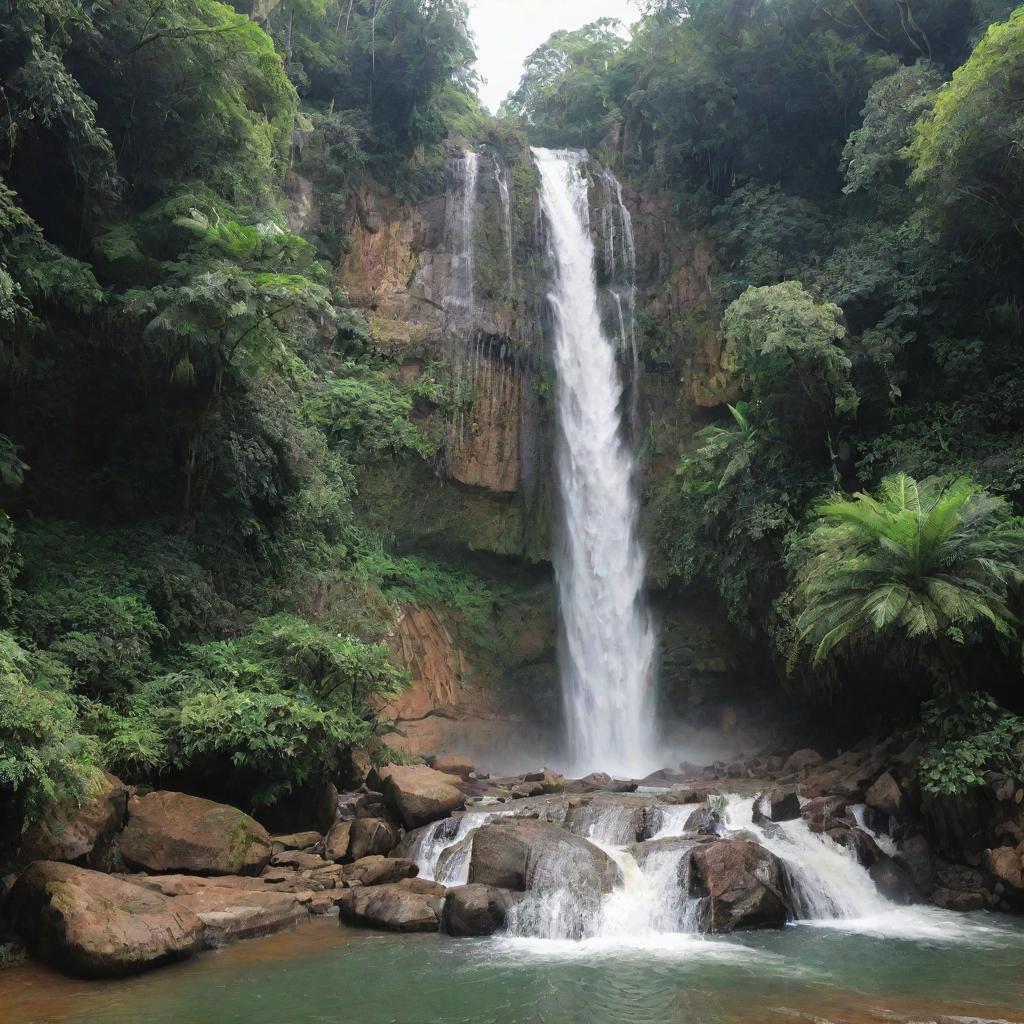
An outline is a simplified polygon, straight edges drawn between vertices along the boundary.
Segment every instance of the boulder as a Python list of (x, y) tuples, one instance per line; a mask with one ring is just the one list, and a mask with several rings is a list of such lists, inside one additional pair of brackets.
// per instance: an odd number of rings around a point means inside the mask
[(351, 832), (355, 820), (343, 820), (334, 825), (327, 834), (324, 840), (324, 857), (331, 861), (340, 862), (348, 857), (351, 838)]
[(790, 755), (785, 762), (784, 766), (784, 770), (797, 772), (821, 765), (825, 759), (816, 751), (810, 748), (806, 748), (797, 751)]
[(521, 894), (481, 884), (469, 884), (448, 889), (440, 926), (447, 934), (460, 937), (473, 937), (491, 935), (505, 928), (509, 910), (521, 898)]
[(161, 894), (99, 872), (52, 861), (38, 861), (26, 868), (19, 877), (6, 904), (6, 915), (34, 955), (62, 971), (86, 978), (119, 977), (191, 955), (203, 945), (204, 926), (200, 918), (186, 907)]
[(892, 816), (899, 814), (903, 803), (903, 795), (898, 782), (890, 772), (886, 771), (868, 788), (865, 794), (865, 802), (871, 807), (885, 814)]
[(343, 924), (375, 928), (400, 932), (435, 932), (439, 930), (444, 897), (433, 893), (421, 893), (400, 884), (388, 884), (367, 888), (362, 887), (346, 890), (339, 899), (339, 916)]
[(409, 860), (376, 855), (363, 858), (343, 867), (342, 878), (349, 885), (373, 886), (392, 883), (415, 876), (419, 869), (415, 863)]
[(555, 887), (559, 884), (571, 885), (593, 897), (610, 892), (618, 876), (617, 866), (605, 853), (586, 840), (555, 825), (533, 819), (510, 819), (483, 826), (475, 832), (469, 868), (469, 882), (493, 886), (520, 892), (540, 887)]
[(930, 894), (930, 899), (933, 904), (941, 908), (955, 911), (966, 912), (980, 910), (986, 906), (985, 894), (981, 891), (967, 891), (938, 887)]
[(695, 809), (689, 816), (684, 824), (683, 831), (692, 832), (702, 835), (724, 835), (726, 827), (719, 813), (713, 810), (709, 805)]
[(379, 776), (384, 785), (384, 796), (386, 804), (399, 814), (406, 828), (411, 829), (447, 817), (454, 811), (465, 808), (466, 797), (455, 785), (461, 780), (425, 766), (409, 766), (389, 765), (379, 771)]
[(270, 863), (276, 867), (286, 867), (301, 871), (314, 871), (330, 866), (331, 862), (326, 860), (317, 854), (303, 851), (287, 850), (272, 855)]
[(712, 932), (721, 933), (742, 929), (782, 927), (790, 915), (784, 895), (783, 870), (780, 860), (753, 841), (730, 839), (697, 845), (692, 852), (690, 877), (691, 895), (705, 898), (707, 928)]
[(73, 798), (52, 804), (37, 822), (28, 829), (21, 843), (21, 858), (24, 862), (39, 860), (81, 862), (93, 867), (107, 867), (106, 856), (113, 838), (123, 825), (128, 801), (128, 788), (114, 776), (104, 773), (95, 791), (80, 806)]
[(555, 794), (563, 792), (566, 786), (565, 777), (546, 768), (541, 772), (524, 775), (524, 783), (539, 785), (541, 794)]
[(325, 837), (320, 833), (313, 830), (304, 832), (272, 836), (273, 849), (275, 853), (287, 850), (306, 850), (320, 843)]
[(355, 861), (373, 855), (386, 855), (394, 849), (399, 840), (398, 831), (387, 821), (377, 818), (359, 818), (351, 823), (348, 856)]
[(759, 824), (761, 820), (767, 820), (778, 823), (799, 819), (801, 815), (800, 801), (795, 788), (775, 787), (759, 794), (754, 803), (754, 821)]
[(809, 829), (813, 832), (820, 833), (829, 831), (836, 828), (849, 827), (852, 823), (847, 817), (848, 800), (844, 797), (832, 796), (812, 798), (804, 804), (801, 810), (801, 815), (807, 823)]
[(128, 803), (128, 822), (120, 838), (120, 852), (127, 865), (154, 873), (189, 873), (209, 875), (258, 874), (269, 862), (273, 849), (270, 836), (260, 824), (236, 808), (180, 793), (157, 791), (142, 797), (133, 797)]
[(899, 844), (893, 859), (908, 871), (918, 891), (925, 896), (935, 888), (936, 880), (934, 863), (928, 841), (922, 834), (902, 840)]
[(999, 881), (1012, 890), (1019, 892), (1024, 890), (1024, 877), (1021, 852), (1011, 847), (999, 847), (995, 849), (986, 850), (983, 857), (983, 863), (986, 869)]
[(475, 772), (475, 765), (472, 759), (467, 756), (455, 754), (449, 754), (433, 758), (432, 767), (437, 771), (466, 779)]
[(917, 902), (919, 897), (909, 872), (891, 858), (883, 854), (869, 869), (869, 874), (879, 892), (888, 899), (896, 903), (905, 905)]
[(830, 829), (826, 834), (838, 845), (852, 852), (862, 866), (869, 868), (883, 857), (883, 853), (874, 839), (865, 831), (859, 828), (842, 827)]
[(309, 914), (303, 895), (265, 888), (261, 891), (249, 888), (227, 887), (213, 883), (200, 886), (190, 893), (183, 894), (175, 899), (175, 906), (184, 906), (198, 917), (205, 926), (205, 945), (219, 946), (232, 941), (272, 934), (306, 921)]

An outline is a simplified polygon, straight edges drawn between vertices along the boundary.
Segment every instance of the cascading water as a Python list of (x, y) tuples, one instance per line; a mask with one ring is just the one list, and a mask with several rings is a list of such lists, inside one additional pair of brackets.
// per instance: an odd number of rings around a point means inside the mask
[(556, 557), (563, 649), (561, 666), (572, 769), (582, 772), (599, 769), (639, 775), (648, 769), (655, 743), (652, 683), (654, 648), (652, 629), (643, 596), (645, 558), (638, 539), (633, 459), (623, 440), (621, 426), (622, 385), (615, 350), (602, 324), (590, 227), (588, 179), (584, 172), (586, 153), (537, 149), (534, 154), (542, 179), (542, 198), (553, 270), (553, 287), (549, 297), (553, 313), (559, 437), (557, 463), (564, 519), (561, 545)]
[(477, 198), (477, 187), (479, 176), (479, 154), (467, 150), (460, 157), (449, 160), (447, 167), (448, 182), (446, 212), (446, 241), (452, 260), (450, 280), (444, 304), (447, 330), (471, 328), (475, 310), (475, 237)]
[(513, 294), (515, 286), (515, 281), (510, 193), (507, 170), (496, 155), (493, 159), (494, 176), (498, 191), (501, 206), (502, 224), (502, 232), (505, 248), (507, 267), (507, 280), (509, 295)]

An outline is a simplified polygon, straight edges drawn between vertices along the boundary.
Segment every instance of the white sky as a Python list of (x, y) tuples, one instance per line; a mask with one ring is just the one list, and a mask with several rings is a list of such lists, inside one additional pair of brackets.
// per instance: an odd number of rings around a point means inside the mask
[(506, 95), (517, 87), (525, 58), (555, 31), (562, 29), (575, 30), (602, 17), (615, 17), (627, 22), (636, 21), (639, 12), (630, 0), (470, 0), (471, 14), (469, 23), (478, 48), (477, 71), (484, 80), (479, 93), (484, 104), (494, 113)]

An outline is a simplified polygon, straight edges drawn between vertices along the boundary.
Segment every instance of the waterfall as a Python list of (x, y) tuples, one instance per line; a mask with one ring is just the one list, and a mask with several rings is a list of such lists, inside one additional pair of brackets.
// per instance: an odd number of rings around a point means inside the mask
[(507, 171), (496, 155), (493, 159), (494, 174), (500, 200), (502, 219), (502, 231), (506, 254), (507, 266), (507, 279), (509, 295), (514, 294), (515, 287), (513, 245), (510, 192)]
[(451, 275), (444, 306), (447, 329), (472, 328), (475, 310), (475, 261), (474, 254), (478, 181), (479, 175), (479, 154), (466, 150), (460, 157), (449, 160), (447, 166), (446, 237), (447, 247), (452, 259)]
[(624, 774), (641, 774), (648, 768), (655, 742), (652, 685), (654, 648), (653, 634), (643, 596), (645, 560), (637, 535), (638, 508), (634, 492), (634, 465), (621, 431), (622, 386), (615, 350), (602, 325), (590, 227), (588, 179), (583, 172), (586, 153), (537, 149), (533, 151), (542, 178), (542, 198), (553, 269), (553, 287), (549, 297), (554, 318), (554, 355), (557, 377), (558, 469), (564, 521), (556, 565), (562, 632), (562, 677), (571, 760), (575, 771), (606, 770)]

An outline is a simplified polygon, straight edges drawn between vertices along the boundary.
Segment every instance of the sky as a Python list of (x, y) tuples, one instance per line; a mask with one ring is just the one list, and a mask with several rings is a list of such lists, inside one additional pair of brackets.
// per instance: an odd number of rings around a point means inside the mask
[(480, 88), (482, 102), (494, 113), (506, 95), (517, 87), (525, 58), (559, 29), (574, 30), (602, 17), (615, 17), (627, 22), (635, 21), (639, 14), (631, 0), (470, 0), (470, 24), (478, 49), (477, 71), (485, 81)]

